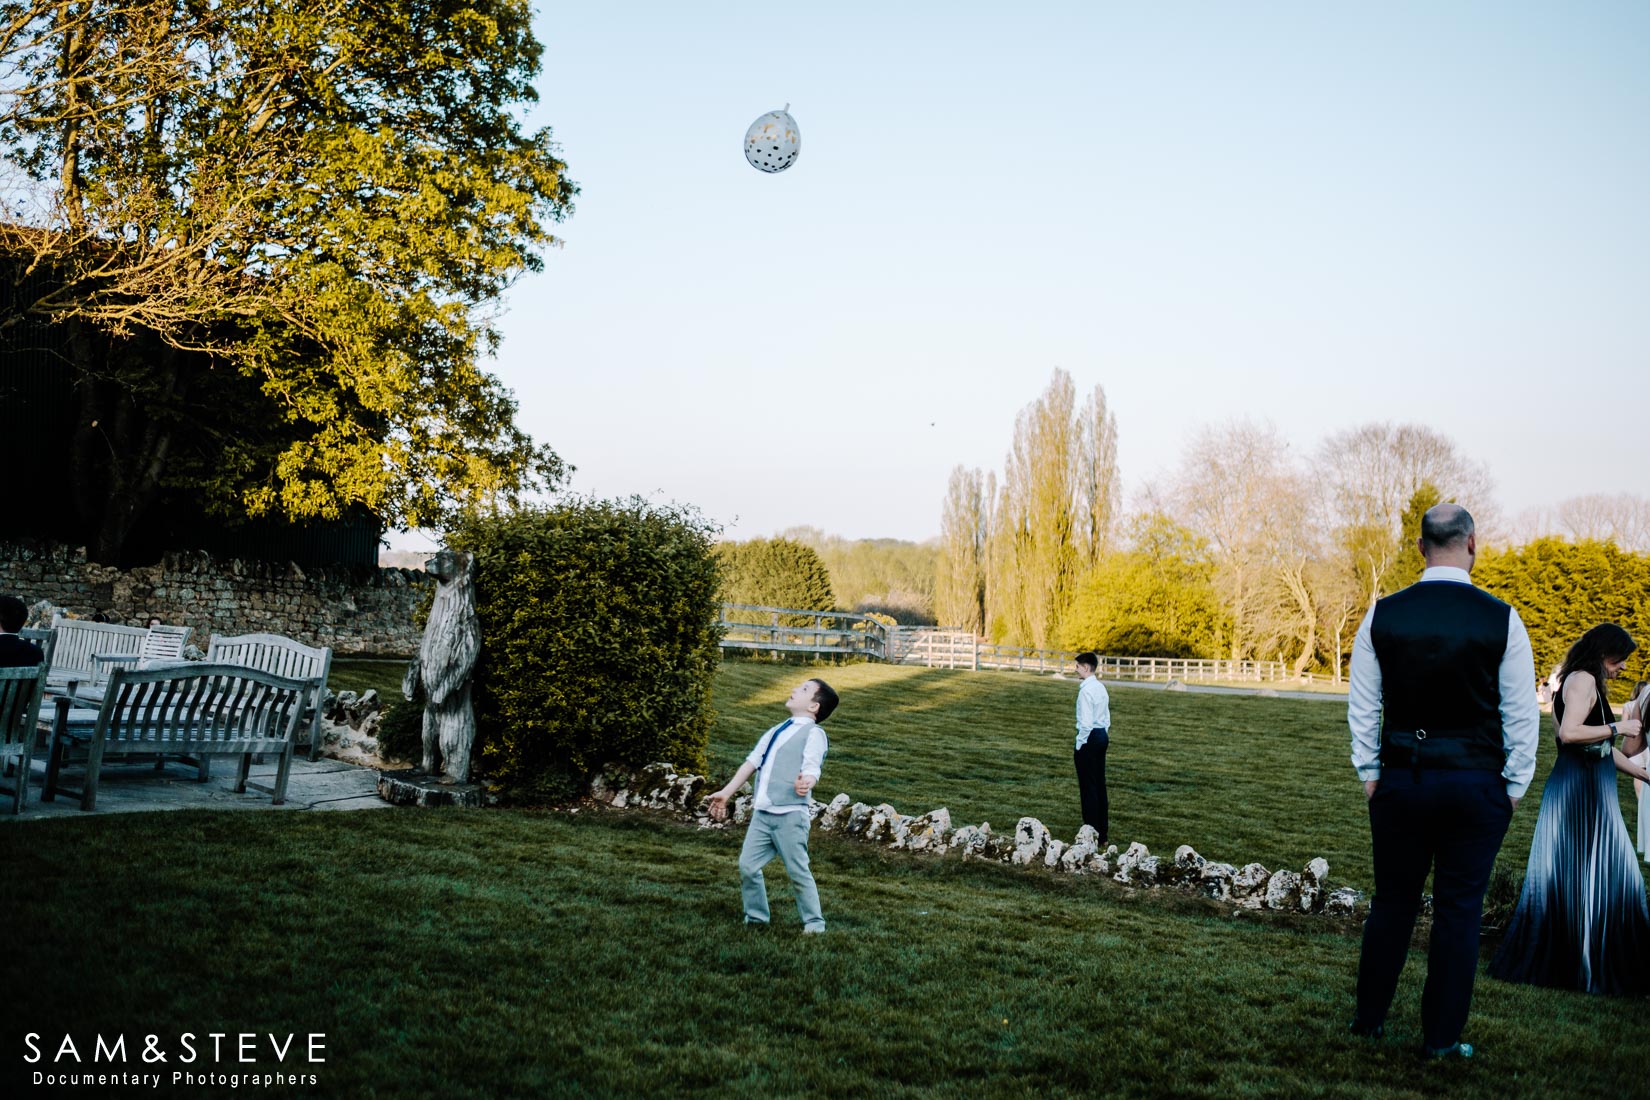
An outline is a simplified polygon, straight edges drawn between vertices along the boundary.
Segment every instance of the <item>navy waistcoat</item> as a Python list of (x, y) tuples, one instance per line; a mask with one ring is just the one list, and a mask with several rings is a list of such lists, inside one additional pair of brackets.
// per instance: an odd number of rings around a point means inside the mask
[(1507, 646), (1510, 606), (1469, 584), (1447, 581), (1420, 582), (1377, 602), (1371, 625), (1372, 643), (1381, 668), (1383, 712), (1381, 760), (1387, 763), (1414, 763), (1411, 735), (1423, 730), (1422, 757), (1428, 767), (1501, 769), (1505, 761), (1499, 670)]

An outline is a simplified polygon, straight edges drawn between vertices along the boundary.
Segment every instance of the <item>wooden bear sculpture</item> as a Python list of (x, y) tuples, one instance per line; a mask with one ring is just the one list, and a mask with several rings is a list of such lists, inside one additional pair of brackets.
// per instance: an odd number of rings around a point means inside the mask
[(422, 729), (423, 771), (436, 775), (439, 750), (442, 782), (468, 783), (476, 730), (471, 698), (471, 677), (481, 646), (474, 582), (476, 569), (472, 554), (443, 550), (426, 562), (426, 570), (438, 580), (437, 589), (417, 658), (410, 662), (403, 683), (403, 695), (412, 702), (421, 686), (426, 700)]

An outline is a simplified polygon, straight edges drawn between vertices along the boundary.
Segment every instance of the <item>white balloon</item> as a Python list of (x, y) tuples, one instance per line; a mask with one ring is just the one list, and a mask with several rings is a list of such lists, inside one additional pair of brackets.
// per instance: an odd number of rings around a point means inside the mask
[(786, 109), (767, 112), (756, 119), (747, 130), (744, 147), (745, 157), (752, 166), (766, 173), (777, 173), (789, 167), (798, 157), (800, 136), (796, 122), (788, 112), (788, 103)]

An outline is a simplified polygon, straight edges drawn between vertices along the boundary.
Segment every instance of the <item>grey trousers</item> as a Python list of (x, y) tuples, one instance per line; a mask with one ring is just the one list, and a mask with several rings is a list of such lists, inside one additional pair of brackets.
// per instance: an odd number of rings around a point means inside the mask
[(776, 813), (755, 811), (747, 831), (739, 862), (745, 921), (752, 923), (767, 923), (771, 917), (762, 868), (777, 855), (788, 873), (804, 930), (823, 931), (825, 926), (815, 882), (811, 872), (807, 845), (810, 826), (808, 812)]

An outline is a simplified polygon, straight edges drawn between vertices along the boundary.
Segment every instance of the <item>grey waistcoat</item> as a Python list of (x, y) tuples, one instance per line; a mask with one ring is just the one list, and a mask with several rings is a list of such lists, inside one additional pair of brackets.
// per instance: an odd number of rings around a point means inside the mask
[(801, 769), (804, 749), (815, 724), (806, 720), (794, 720), (789, 740), (770, 752), (766, 765), (758, 771), (756, 789), (761, 791), (771, 775), (775, 778), (772, 786), (766, 788), (769, 801), (773, 807), (806, 806), (810, 797), (795, 794), (794, 782)]

